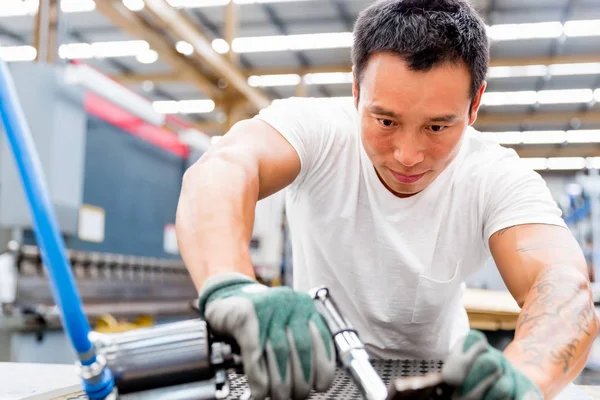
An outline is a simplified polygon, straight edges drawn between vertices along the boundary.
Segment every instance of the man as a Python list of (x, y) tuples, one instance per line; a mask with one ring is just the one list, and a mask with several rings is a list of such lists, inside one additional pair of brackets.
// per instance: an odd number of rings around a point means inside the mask
[[(237, 123), (223, 139), (185, 174), (176, 224), (182, 255), (199, 290), (201, 311), (213, 328), (238, 339), (254, 398), (305, 398), (312, 387), (324, 391), (332, 382), (335, 353), (326, 328), (305, 292), (313, 286), (326, 284), (374, 357), (445, 359), (444, 378), (458, 387), (458, 399), (530, 399), (555, 397), (582, 369), (598, 329), (582, 252), (563, 222), (542, 177), (521, 165), (514, 151), (500, 147), (472, 129), (484, 93), (489, 47), (483, 22), (464, 0), (384, 0), (371, 5), (357, 19), (352, 55), (354, 78), (352, 102), (324, 99), (292, 99), (276, 101), (254, 119)], [(522, 309), (514, 340), (503, 353), (492, 349), (478, 332), (469, 332), (467, 316), (461, 304), (461, 281), (484, 264), (490, 253), (510, 291)], [(294, 288), (267, 288), (255, 282), (248, 248), (256, 201), (285, 188), (294, 255)]]

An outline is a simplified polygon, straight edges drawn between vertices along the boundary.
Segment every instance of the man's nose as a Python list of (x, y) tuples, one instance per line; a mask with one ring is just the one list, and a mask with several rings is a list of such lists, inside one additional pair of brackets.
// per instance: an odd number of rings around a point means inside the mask
[(405, 167), (408, 168), (412, 167), (424, 160), (424, 154), (416, 134), (412, 133), (403, 133), (395, 145), (394, 158)]

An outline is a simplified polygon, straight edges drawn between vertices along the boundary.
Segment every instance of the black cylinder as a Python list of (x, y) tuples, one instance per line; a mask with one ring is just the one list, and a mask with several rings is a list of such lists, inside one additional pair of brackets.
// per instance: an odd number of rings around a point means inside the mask
[(96, 334), (92, 339), (96, 344), (98, 353), (105, 357), (108, 365), (115, 378), (115, 383), (120, 394), (135, 392), (203, 380), (212, 379), (214, 375), (210, 361), (210, 346), (206, 322), (198, 319), (170, 323), (149, 328), (144, 328), (117, 334)]

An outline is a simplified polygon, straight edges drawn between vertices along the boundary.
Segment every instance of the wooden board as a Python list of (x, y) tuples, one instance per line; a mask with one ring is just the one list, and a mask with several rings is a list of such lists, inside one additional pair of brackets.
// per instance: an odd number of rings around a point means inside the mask
[(462, 300), (468, 316), (471, 329), (486, 330), (515, 330), (520, 311), (520, 308), (508, 291), (497, 291), (481, 289), (466, 289)]

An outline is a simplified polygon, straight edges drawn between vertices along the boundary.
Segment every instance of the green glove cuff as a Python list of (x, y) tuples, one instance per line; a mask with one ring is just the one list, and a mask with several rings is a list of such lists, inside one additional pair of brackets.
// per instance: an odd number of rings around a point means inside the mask
[(257, 281), (243, 274), (234, 272), (227, 272), (211, 276), (204, 283), (199, 292), (198, 307), (202, 318), (205, 318), (205, 310), (206, 306), (212, 299), (217, 292), (224, 288), (230, 288), (234, 286), (244, 286), (250, 284), (258, 284)]

